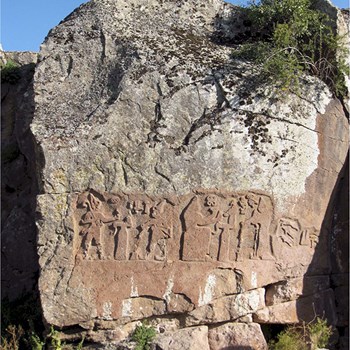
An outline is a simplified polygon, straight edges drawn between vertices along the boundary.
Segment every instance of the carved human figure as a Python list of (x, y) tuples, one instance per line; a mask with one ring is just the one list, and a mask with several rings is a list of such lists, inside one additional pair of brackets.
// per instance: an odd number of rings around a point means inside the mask
[(126, 206), (119, 196), (114, 196), (107, 201), (112, 211), (112, 217), (111, 224), (109, 227), (109, 236), (113, 240), (109, 239), (109, 257), (118, 260), (127, 260), (129, 257), (129, 237), (130, 235), (129, 230), (133, 225), (133, 220), (131, 219), (130, 210), (128, 214), (124, 218), (123, 214), (126, 210), (125, 206)]
[(269, 197), (265, 196), (260, 196), (260, 198), (255, 216), (256, 221), (260, 224), (259, 236), (256, 242), (257, 244), (257, 254), (258, 258), (265, 260), (273, 260), (275, 259), (272, 253), (272, 244), (270, 232), (271, 223), (272, 223), (274, 214), (272, 201)]
[(310, 246), (310, 233), (308, 229), (304, 229), (304, 231), (303, 229), (300, 235), (300, 240), (299, 244), (302, 246)]
[(205, 216), (211, 217), (209, 216), (213, 213), (216, 213), (215, 219), (214, 217), (212, 221), (203, 220), (205, 221), (197, 223), (198, 226), (206, 226), (210, 227), (211, 232), (210, 236), (209, 247), (209, 253), (208, 257), (212, 260), (218, 260), (218, 255), (219, 255), (221, 235), (224, 230), (224, 226), (221, 225), (223, 215), (220, 209), (218, 196), (212, 194), (205, 197), (204, 203), (205, 211)]
[(217, 258), (218, 247), (216, 233), (214, 225), (219, 223), (222, 215), (219, 209), (217, 196), (213, 195), (208, 195), (204, 201), (204, 210), (199, 202), (199, 198), (197, 196), (193, 197), (190, 203), (183, 213), (185, 228), (182, 253), (182, 259), (192, 261), (204, 261), (210, 258)]
[(166, 201), (164, 200), (150, 207), (150, 217), (141, 225), (141, 229), (137, 238), (136, 249), (136, 259), (145, 260), (156, 260), (161, 261), (166, 259), (167, 253), (167, 240), (172, 236), (172, 222), (167, 221), (163, 216)]
[(241, 215), (239, 227), (238, 239), (237, 252), (237, 260), (240, 261), (245, 259), (249, 259), (255, 257), (256, 249), (256, 243), (255, 241), (258, 235), (257, 229), (258, 231), (259, 227), (253, 218), (255, 211), (256, 211), (258, 202), (256, 197), (250, 196), (240, 196), (238, 204), (240, 209), (239, 211)]
[(81, 205), (86, 208), (87, 208), (87, 212), (83, 216), (80, 222), (80, 225), (85, 226), (79, 234), (83, 236), (82, 241), (82, 245), (83, 255), (86, 259), (88, 257), (90, 249), (93, 243), (96, 245), (98, 258), (101, 259), (105, 257), (102, 245), (101, 238), (101, 229), (104, 224), (111, 222), (111, 218), (106, 217), (101, 211), (102, 203), (92, 193), (88, 193), (87, 200)]
[(143, 241), (145, 238), (147, 242), (147, 235), (146, 231), (149, 229), (144, 225), (149, 219), (149, 203), (144, 200), (140, 199), (133, 199), (126, 204), (129, 209), (130, 217), (134, 224), (129, 230), (129, 249), (130, 247), (129, 256), (129, 260), (145, 260), (145, 253), (140, 246), (147, 245)]
[(237, 260), (240, 261), (244, 259), (274, 259), (271, 253), (269, 229), (272, 218), (272, 206), (267, 203), (267, 199), (263, 197), (252, 193), (248, 193), (245, 197), (241, 196), (239, 199), (240, 217), (237, 251)]
[(172, 222), (168, 220), (163, 216), (164, 210), (165, 200), (157, 205), (152, 207), (150, 216), (151, 216), (149, 223), (151, 234), (149, 245), (149, 258), (157, 260), (165, 260), (167, 255), (167, 240), (172, 237)]
[(215, 226), (215, 230), (220, 232), (219, 241), (218, 253), (217, 258), (220, 261), (230, 261), (235, 260), (236, 256), (235, 251), (235, 242), (234, 237), (236, 217), (236, 213), (237, 209), (235, 205), (235, 200), (231, 199), (228, 204), (228, 208), (223, 213), (217, 224)]
[(116, 209), (113, 213), (115, 219), (112, 223), (110, 229), (111, 227), (111, 234), (114, 238), (114, 248), (113, 255), (114, 259), (119, 260), (128, 260), (130, 251), (129, 242), (129, 235), (130, 237), (129, 229), (133, 227), (134, 223), (131, 215), (127, 215), (127, 216), (123, 218), (120, 212)]

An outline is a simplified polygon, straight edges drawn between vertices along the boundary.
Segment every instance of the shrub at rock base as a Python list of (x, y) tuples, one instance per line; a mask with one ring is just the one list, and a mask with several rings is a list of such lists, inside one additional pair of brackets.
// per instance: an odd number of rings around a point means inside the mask
[(304, 324), (300, 326), (290, 326), (279, 334), (277, 337), (277, 341), (271, 341), (269, 344), (269, 348), (272, 350), (288, 350), (292, 349), (297, 350), (315, 350), (329, 346), (329, 340), (332, 334), (332, 327), (327, 325), (327, 321), (317, 318), (315, 322), (310, 323), (306, 325)]

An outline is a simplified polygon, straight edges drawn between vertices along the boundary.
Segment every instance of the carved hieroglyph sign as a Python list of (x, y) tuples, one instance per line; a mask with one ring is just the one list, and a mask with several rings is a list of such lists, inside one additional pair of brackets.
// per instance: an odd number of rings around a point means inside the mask
[(75, 237), (75, 254), (86, 260), (112, 260), (123, 261), (134, 260), (163, 261), (199, 261), (239, 262), (248, 259), (274, 260), (281, 250), (307, 246), (313, 249), (318, 241), (319, 232), (315, 228), (302, 227), (297, 219), (289, 218), (275, 218), (273, 200), (268, 195), (253, 192), (237, 193), (223, 193), (211, 191), (197, 191), (190, 195), (156, 197), (138, 194), (105, 194), (89, 191), (78, 196), (75, 213), (75, 222), (79, 232)]

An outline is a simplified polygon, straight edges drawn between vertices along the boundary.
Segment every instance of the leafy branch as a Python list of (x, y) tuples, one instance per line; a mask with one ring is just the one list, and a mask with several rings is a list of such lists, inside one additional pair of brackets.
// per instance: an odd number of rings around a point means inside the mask
[(334, 33), (329, 16), (314, 8), (311, 0), (262, 0), (258, 3), (253, 2), (243, 10), (251, 26), (251, 37), (233, 52), (233, 57), (258, 63), (262, 65), (262, 73), (265, 79), (271, 79), (283, 90), (293, 90), (298, 89), (299, 83), (303, 74), (307, 73), (317, 77), (326, 83), (334, 94), (338, 96), (343, 96), (347, 94), (344, 76), (349, 74), (349, 68), (346, 63), (346, 58), (349, 50), (343, 45), (343, 39)]

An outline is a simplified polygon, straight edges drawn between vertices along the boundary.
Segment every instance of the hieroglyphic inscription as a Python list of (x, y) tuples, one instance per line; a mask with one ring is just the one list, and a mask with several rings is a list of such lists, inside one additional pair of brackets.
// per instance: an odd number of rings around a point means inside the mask
[(319, 240), (319, 236), (320, 232), (313, 227), (302, 228), (298, 220), (287, 218), (281, 218), (278, 223), (276, 235), (277, 239), (285, 246), (291, 248), (300, 246), (304, 246), (312, 248), (315, 248)]
[(300, 225), (298, 221), (296, 220), (283, 218), (279, 222), (278, 228), (277, 231), (277, 237), (286, 245), (290, 247), (294, 247), (298, 245), (299, 243), (300, 229)]
[[(307, 262), (307, 256), (312, 257), (316, 246), (319, 242), (320, 231), (313, 227), (302, 225), (299, 220), (289, 217), (281, 217), (277, 222), (275, 234), (272, 235), (272, 247), (274, 255), (277, 260), (287, 261), (289, 258), (289, 263), (291, 264), (302, 259)], [(325, 248), (324, 244), (321, 249)]]
[(275, 218), (273, 201), (265, 194), (251, 192), (239, 193), (221, 193), (217, 191), (198, 191), (192, 194), (181, 196), (155, 197), (138, 194), (106, 194), (90, 191), (78, 196), (75, 214), (75, 219), (79, 232), (75, 239), (76, 253), (84, 259), (91, 260), (140, 260), (163, 261), (169, 260), (234, 262), (249, 259), (259, 259), (266, 260), (275, 259), (275, 245), (292, 249), (300, 246), (314, 249), (318, 241), (319, 232), (313, 227), (302, 228), (298, 220), (291, 218)]

